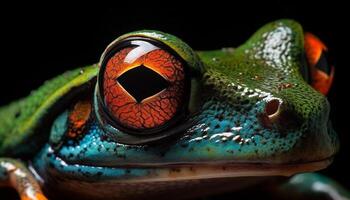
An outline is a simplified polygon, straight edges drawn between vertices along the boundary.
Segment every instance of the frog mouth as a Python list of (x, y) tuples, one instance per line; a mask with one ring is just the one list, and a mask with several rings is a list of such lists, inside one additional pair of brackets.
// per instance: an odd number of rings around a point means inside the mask
[[(72, 163), (68, 163), (58, 156), (54, 160), (50, 160), (49, 166), (55, 166), (56, 171), (59, 171), (59, 174), (64, 174), (68, 176), (74, 176), (76, 178), (90, 180), (94, 180), (99, 179), (126, 182), (146, 182), (167, 181), (172, 180), (176, 181), (185, 180), (208, 179), (223, 178), (248, 177), (259, 177), (282, 176), (291, 176), (298, 173), (311, 172), (320, 170), (325, 168), (332, 163), (333, 157), (317, 161), (298, 163), (279, 164), (259, 163), (243, 163), (225, 162), (223, 161), (219, 162), (203, 163), (199, 162), (191, 163), (140, 164), (113, 166), (102, 166)], [(86, 172), (90, 172), (91, 176), (86, 176)], [(62, 166), (67, 168), (70, 170), (63, 170)], [(90, 171), (96, 171), (96, 176), (92, 172)], [(73, 172), (73, 175), (69, 171)]]

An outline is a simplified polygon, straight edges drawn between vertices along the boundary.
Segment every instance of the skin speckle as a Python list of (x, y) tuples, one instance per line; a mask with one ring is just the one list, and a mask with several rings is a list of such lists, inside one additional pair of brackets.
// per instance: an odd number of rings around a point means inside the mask
[(54, 168), (54, 165), (51, 163), (49, 163), (48, 167), (49, 165), (49, 168)]
[(14, 117), (17, 118), (19, 118), (21, 114), (21, 111), (19, 110), (15, 113)]
[(233, 154), (235, 152), (232, 150), (226, 150), (227, 153)]
[(172, 168), (171, 171), (173, 172), (180, 173), (181, 171), (181, 169), (177, 168)]
[(187, 143), (183, 143), (182, 142), (181, 147), (186, 148), (188, 147), (188, 144)]
[(235, 135), (237, 136), (233, 137), (233, 141), (238, 142), (242, 140), (240, 139), (242, 139), (240, 135)]
[(214, 57), (214, 58), (211, 59), (215, 62), (218, 62), (219, 60), (219, 59)]

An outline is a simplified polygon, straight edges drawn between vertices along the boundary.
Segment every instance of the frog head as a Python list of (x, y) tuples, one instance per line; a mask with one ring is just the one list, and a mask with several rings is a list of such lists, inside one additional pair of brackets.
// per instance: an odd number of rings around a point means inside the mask
[[(109, 45), (101, 57), (96, 85), (85, 103), (77, 103), (73, 109), (62, 114), (55, 120), (51, 133), (50, 143), (37, 158), (37, 167), (42, 174), (61, 175), (60, 179), (77, 180), (79, 187), (112, 187), (117, 184), (146, 182), (153, 183), (228, 177), (292, 175), (299, 172), (319, 170), (327, 166), (338, 149), (337, 137), (331, 126), (329, 119), (329, 105), (327, 98), (308, 84), (307, 67), (304, 46), (304, 33), (299, 24), (290, 20), (280, 20), (266, 25), (259, 30), (245, 43), (237, 48), (224, 48), (220, 50), (195, 52), (185, 43), (176, 37), (159, 31), (141, 31), (129, 33), (118, 38)], [(74, 127), (80, 120), (74, 121), (76, 115), (86, 117), (84, 129), (77, 131)], [(43, 173), (47, 169), (43, 166), (49, 166), (49, 173)]]

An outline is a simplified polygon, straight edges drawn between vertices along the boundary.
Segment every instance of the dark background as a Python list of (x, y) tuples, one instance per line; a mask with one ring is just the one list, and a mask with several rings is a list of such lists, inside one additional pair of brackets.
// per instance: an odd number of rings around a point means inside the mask
[(332, 59), (336, 67), (335, 82), (329, 96), (332, 109), (331, 116), (335, 130), (339, 133), (341, 144), (341, 149), (333, 164), (323, 172), (334, 178), (350, 190), (350, 160), (349, 156), (350, 149), (348, 95), (349, 78), (347, 62), (348, 58), (348, 36), (345, 32), (349, 25), (348, 20), (347, 6), (338, 4), (334, 1), (314, 2), (304, 2), (288, 1), (257, 4), (253, 2), (227, 3), (216, 1), (205, 3), (196, 0), (192, 6), (173, 1), (153, 2), (145, 2), (141, 4), (131, 1), (127, 3), (115, 5), (105, 4), (90, 5), (85, 3), (77, 5), (67, 4), (23, 4), (16, 2), (11, 5), (1, 7), (0, 46), (1, 50), (0, 85), (1, 94), (0, 106), (17, 98), (27, 95), (33, 89), (41, 85), (44, 81), (67, 70), (97, 62), (101, 53), (107, 45), (119, 35), (135, 30), (144, 29), (155, 29), (173, 34), (181, 38), (193, 48), (199, 50), (205, 50), (238, 45), (242, 43), (261, 26), (268, 22), (282, 18), (291, 18), (300, 22), (306, 30), (310, 31), (317, 35), (328, 45)]

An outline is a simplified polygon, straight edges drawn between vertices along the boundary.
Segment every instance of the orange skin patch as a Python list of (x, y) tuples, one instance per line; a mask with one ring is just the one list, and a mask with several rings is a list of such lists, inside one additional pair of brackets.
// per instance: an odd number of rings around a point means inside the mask
[(34, 196), (33, 198), (26, 195), (21, 195), (21, 200), (47, 200), (47, 198), (41, 193), (37, 193), (32, 196)]
[(73, 110), (70, 112), (69, 117), (69, 122), (67, 135), (71, 138), (74, 138), (80, 135), (84, 131), (86, 124), (89, 119), (92, 108), (91, 101), (89, 100), (81, 100), (83, 101), (78, 101), (74, 106)]
[(327, 52), (328, 50), (327, 48), (321, 40), (312, 34), (310, 33), (305, 33), (304, 40), (305, 38), (304, 46), (307, 58), (308, 63), (310, 67), (310, 71), (312, 79), (311, 86), (320, 92), (325, 95), (328, 93), (333, 81), (334, 73), (334, 68), (332, 67), (330, 75), (316, 68), (315, 66), (319, 60), (321, 56), (323, 51)]
[[(107, 62), (103, 82), (105, 104), (114, 118), (124, 126), (136, 129), (144, 129), (157, 127), (162, 125), (171, 119), (176, 113), (181, 103), (181, 101), (184, 95), (184, 86), (185, 73), (181, 62), (167, 51), (157, 48), (144, 54), (140, 55), (131, 63), (125, 62), (126, 58), (134, 49), (133, 47), (123, 49), (118, 52)], [(141, 65), (142, 65), (156, 72), (168, 81), (170, 86), (154, 95), (144, 99), (139, 103), (115, 80), (120, 76), (127, 71)]]

